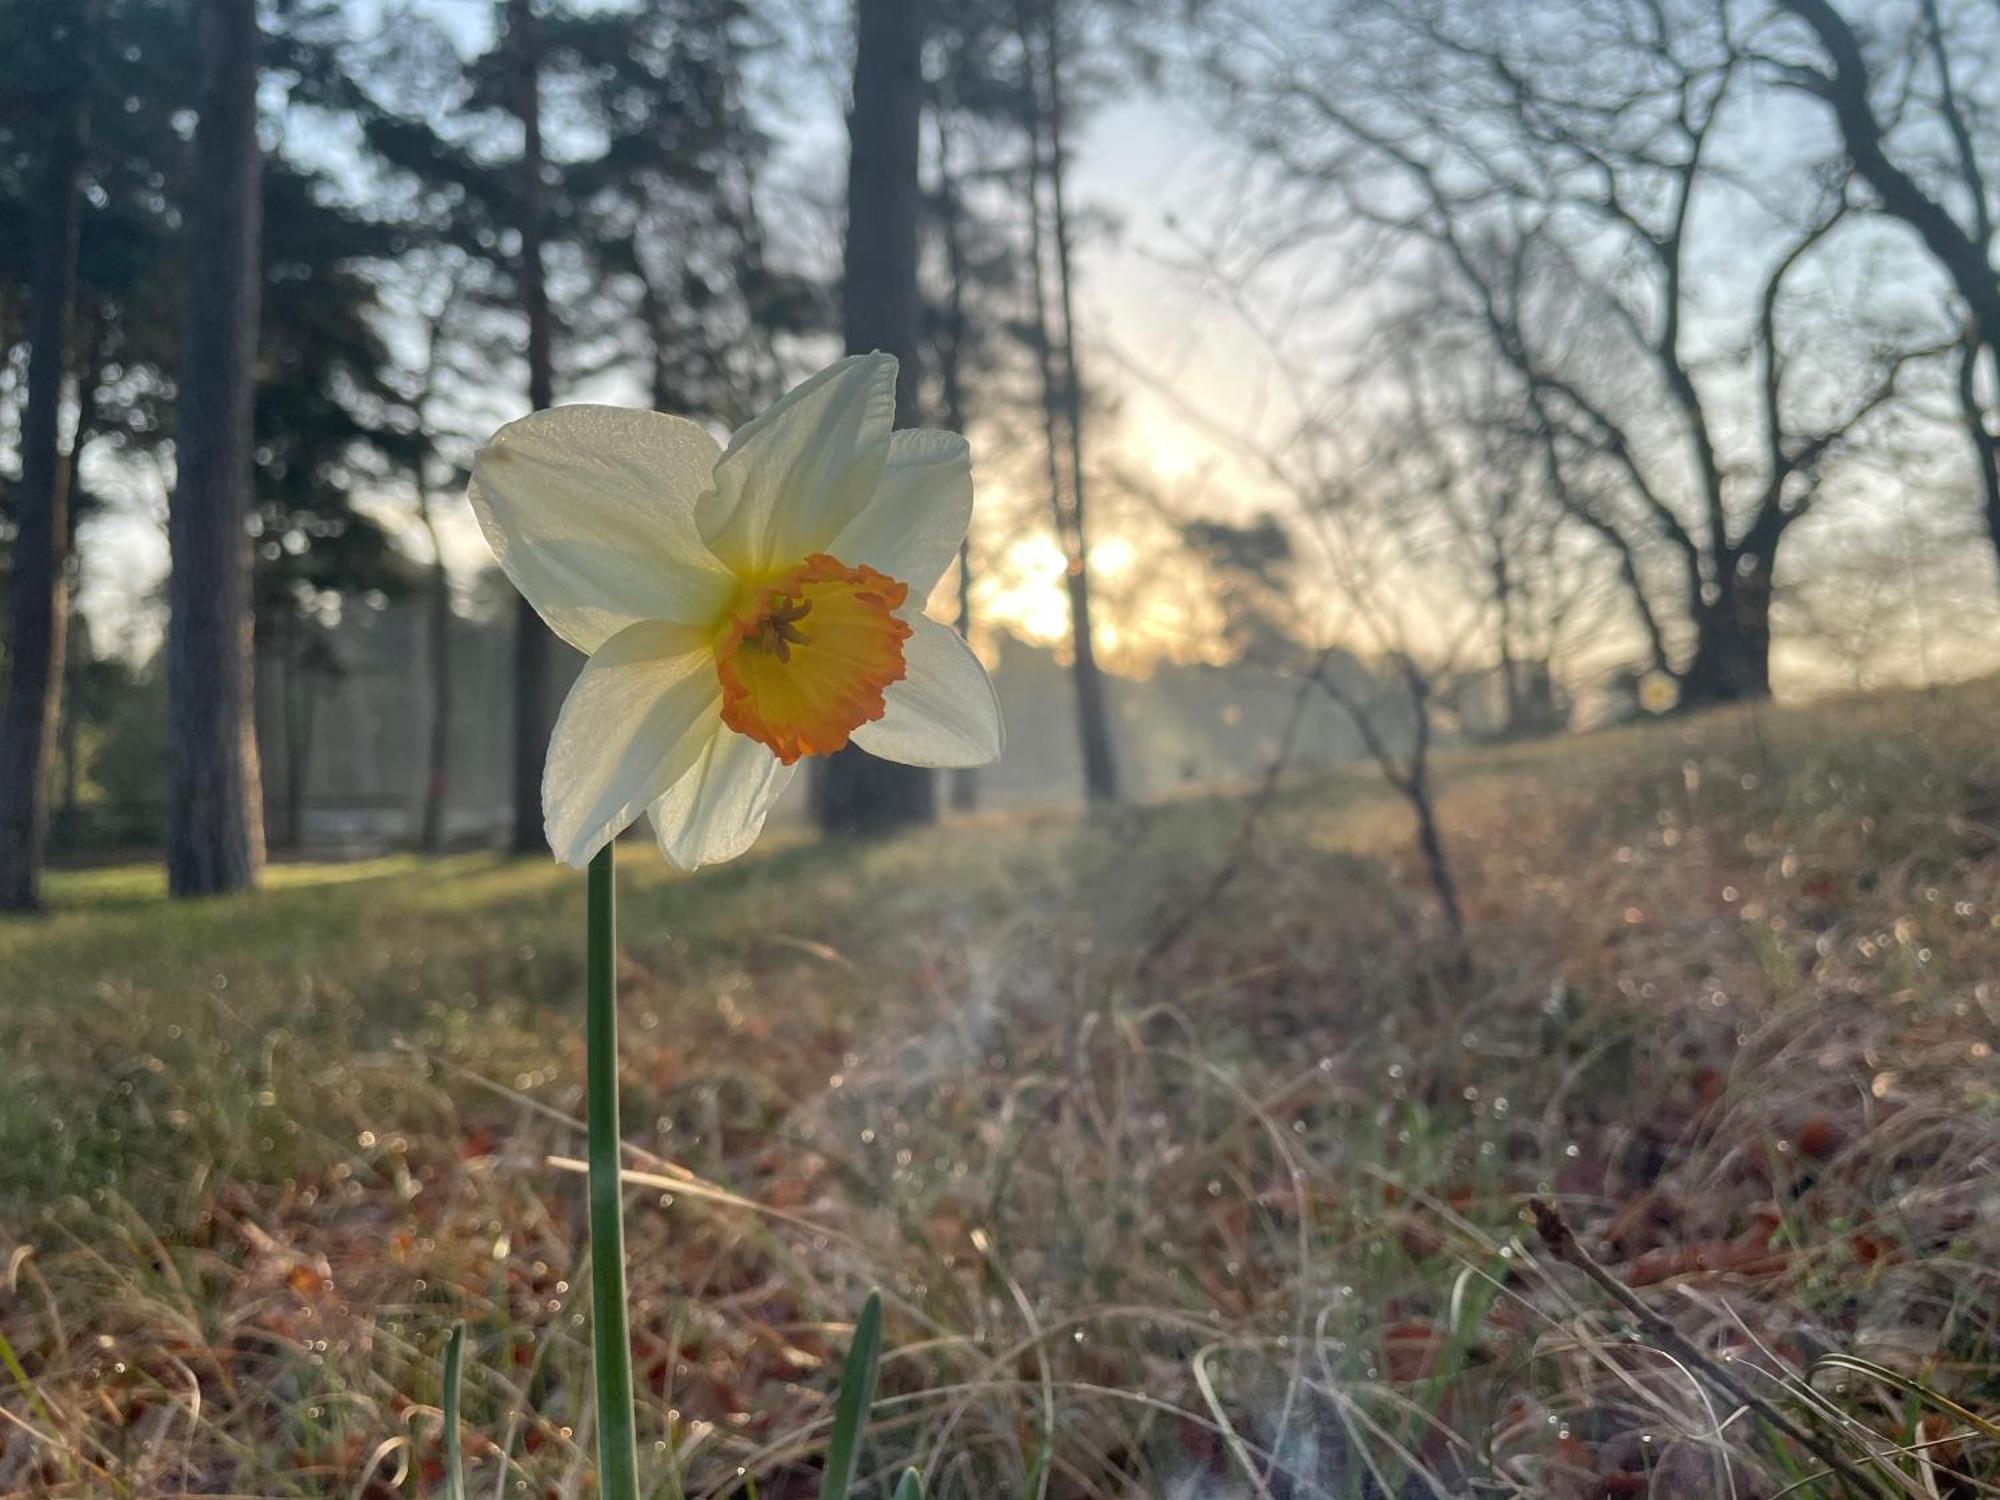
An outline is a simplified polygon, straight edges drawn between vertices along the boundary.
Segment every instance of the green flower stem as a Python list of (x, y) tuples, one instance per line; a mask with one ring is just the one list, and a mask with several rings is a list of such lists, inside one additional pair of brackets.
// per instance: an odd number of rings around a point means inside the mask
[(465, 1326), (462, 1321), (454, 1324), (449, 1335), (444, 1364), (442, 1401), (445, 1457), (445, 1500), (467, 1500), (461, 1434), (461, 1398), (463, 1354), (465, 1339)]
[(627, 1319), (622, 1201), (616, 1014), (616, 956), (613, 846), (608, 843), (590, 862), (587, 878), (587, 1102), (589, 1211), (594, 1356), (600, 1469), (599, 1492), (604, 1500), (639, 1500), (630, 1342)]

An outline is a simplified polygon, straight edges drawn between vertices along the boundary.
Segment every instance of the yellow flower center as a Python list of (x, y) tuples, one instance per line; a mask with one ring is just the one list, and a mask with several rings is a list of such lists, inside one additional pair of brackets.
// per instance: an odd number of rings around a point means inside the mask
[(884, 690), (905, 675), (903, 644), (913, 629), (894, 614), (907, 598), (908, 586), (868, 567), (849, 567), (821, 552), (775, 579), (750, 585), (718, 633), (714, 652), (723, 693), (722, 720), (730, 729), (764, 743), (787, 765), (806, 755), (829, 754), (845, 746), (853, 730), (885, 713)]

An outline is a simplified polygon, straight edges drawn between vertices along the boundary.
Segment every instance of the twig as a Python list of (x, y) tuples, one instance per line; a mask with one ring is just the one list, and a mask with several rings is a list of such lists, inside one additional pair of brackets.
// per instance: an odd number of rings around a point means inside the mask
[(1156, 964), (1181, 941), (1197, 919), (1235, 879), (1248, 857), (1258, 826), (1273, 801), (1294, 751), (1312, 688), (1324, 682), (1324, 670), (1336, 648), (1328, 645), (1319, 652), (1309, 669), (1301, 676), (1280, 742), (1228, 854), (1198, 894), (1170, 920), (1142, 953), (1135, 972), (1142, 983), (1150, 976)]
[[(1577, 1240), (1558, 1209), (1540, 1197), (1531, 1197), (1528, 1204), (1544, 1247), (1558, 1261), (1577, 1268), (1602, 1291), (1637, 1320), (1647, 1334), (1745, 1408), (1752, 1411), (1803, 1448), (1844, 1481), (1857, 1473), (1853, 1461), (1840, 1456), (1820, 1438), (1744, 1386), (1722, 1363), (1687, 1339), (1670, 1320), (1656, 1311), (1591, 1256)], [(1871, 1494), (1882, 1494), (1874, 1475), (1864, 1473)]]

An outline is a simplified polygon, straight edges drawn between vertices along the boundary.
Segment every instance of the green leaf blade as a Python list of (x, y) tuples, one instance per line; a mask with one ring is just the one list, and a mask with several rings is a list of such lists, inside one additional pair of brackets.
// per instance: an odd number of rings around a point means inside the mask
[(820, 1492), (821, 1500), (847, 1500), (858, 1463), (861, 1439), (876, 1393), (881, 1342), (881, 1301), (879, 1292), (871, 1292), (856, 1325), (836, 1400), (835, 1415)]

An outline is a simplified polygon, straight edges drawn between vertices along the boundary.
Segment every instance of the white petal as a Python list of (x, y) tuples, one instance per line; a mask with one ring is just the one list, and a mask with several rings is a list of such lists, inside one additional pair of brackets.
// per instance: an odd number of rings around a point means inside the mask
[(734, 859), (748, 850), (759, 835), (769, 811), (789, 783), (796, 768), (784, 764), (762, 743), (721, 726), (718, 718), (716, 731), (702, 746), (691, 767), (649, 809), (663, 855), (684, 871)]
[(503, 427), (475, 458), (469, 497), (486, 539), (510, 580), (558, 635), (587, 654), (629, 624), (646, 619), (707, 625), (733, 596), (734, 581), (702, 543), (695, 524), (696, 503), (708, 485), (720, 450), (708, 432), (687, 419), (645, 411), (577, 404), (537, 412)]
[(557, 858), (579, 868), (691, 769), (719, 722), (720, 688), (706, 630), (646, 621), (621, 631), (588, 660), (564, 702), (548, 751), (542, 789), (546, 836)]
[(966, 536), (974, 505), (969, 446), (963, 437), (946, 431), (912, 430), (891, 434), (886, 466), (873, 498), (843, 529), (826, 550), (846, 564), (870, 566), (910, 586), (909, 604), (919, 611)]
[(907, 764), (934, 767), (968, 767), (990, 763), (1001, 757), (1005, 739), (997, 698), (983, 666), (955, 631), (929, 618), (915, 617), (913, 635), (904, 645), (906, 677), (886, 690), (884, 716), (855, 730), (852, 740), (873, 755)]
[(702, 500), (699, 532), (712, 550), (738, 572), (755, 573), (792, 566), (814, 551), (825, 550), (849, 519), (861, 511), (873, 495), (886, 463), (895, 410), (896, 359), (879, 353), (845, 359), (809, 379), (738, 431), (715, 470), (715, 492)]

